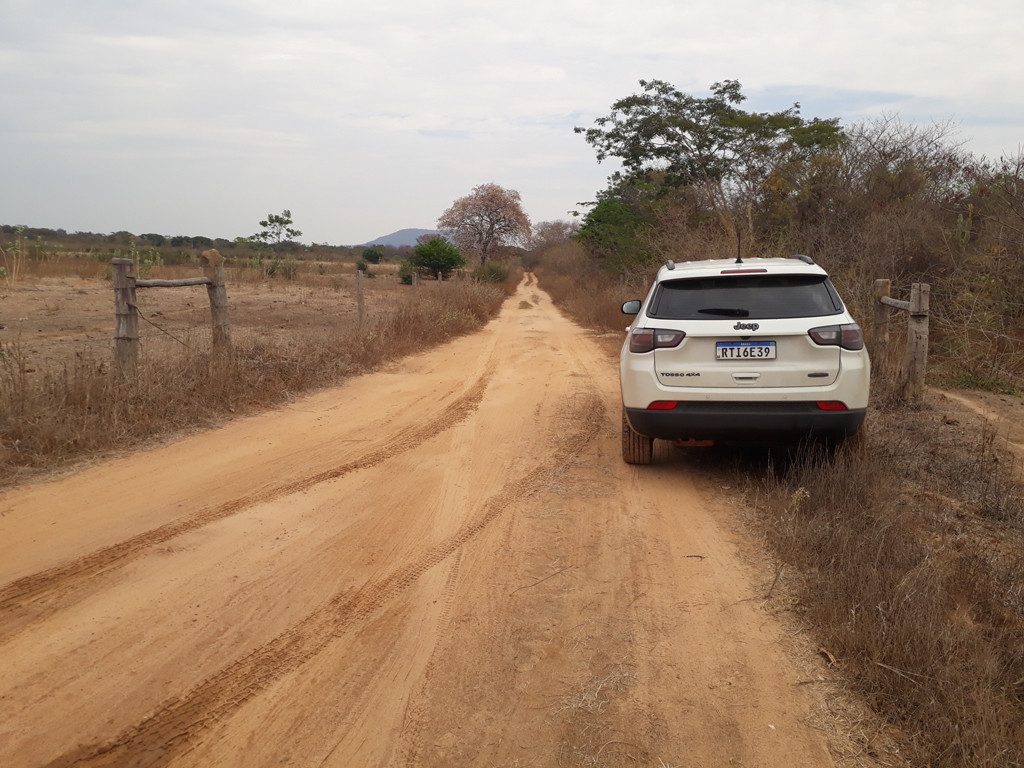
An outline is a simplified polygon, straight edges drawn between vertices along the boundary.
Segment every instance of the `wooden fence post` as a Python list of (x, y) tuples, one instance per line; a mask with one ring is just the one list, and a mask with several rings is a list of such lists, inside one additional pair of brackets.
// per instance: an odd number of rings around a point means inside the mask
[(210, 281), (207, 288), (211, 311), (212, 327), (212, 339), (213, 349), (216, 354), (226, 355), (231, 353), (231, 336), (227, 297), (223, 265), (223, 258), (216, 249), (210, 249), (202, 252), (200, 260), (204, 268), (204, 274)]
[(923, 395), (927, 361), (930, 290), (930, 284), (913, 283), (911, 289), (911, 298), (909, 302), (892, 299), (889, 295), (889, 280), (875, 280), (874, 343), (884, 346), (888, 338), (888, 315), (890, 307), (909, 312), (907, 344), (902, 376), (903, 397), (910, 399), (918, 399)]
[(911, 399), (919, 399), (923, 394), (927, 359), (929, 326), (930, 284), (912, 284), (909, 311), (907, 348), (905, 362), (905, 396)]
[(136, 279), (134, 273), (134, 261), (129, 258), (113, 258), (112, 263), (115, 300), (115, 362), (119, 370), (123, 372), (134, 367), (137, 361), (139, 335), (138, 316), (136, 300)]
[(364, 321), (365, 309), (363, 287), (364, 274), (363, 271), (357, 268), (356, 275), (357, 311), (358, 309), (358, 320), (360, 327)]
[(891, 283), (890, 279), (875, 279), (874, 284), (874, 294), (875, 298), (874, 309), (872, 341), (871, 351), (873, 355), (879, 352), (889, 343), (889, 307), (880, 299), (890, 296)]

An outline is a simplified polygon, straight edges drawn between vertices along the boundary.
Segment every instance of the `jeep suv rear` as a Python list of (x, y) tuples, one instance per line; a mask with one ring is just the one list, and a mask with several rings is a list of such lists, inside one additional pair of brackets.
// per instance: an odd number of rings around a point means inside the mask
[(661, 268), (644, 301), (625, 302), (622, 312), (636, 315), (620, 354), (620, 380), (623, 404), (623, 458), (627, 463), (644, 464), (651, 460), (653, 439), (664, 439), (683, 444), (708, 441), (777, 442), (813, 437), (836, 441), (854, 435), (862, 428), (868, 403), (870, 365), (861, 333), (823, 269), (806, 256), (787, 258), (669, 262)]

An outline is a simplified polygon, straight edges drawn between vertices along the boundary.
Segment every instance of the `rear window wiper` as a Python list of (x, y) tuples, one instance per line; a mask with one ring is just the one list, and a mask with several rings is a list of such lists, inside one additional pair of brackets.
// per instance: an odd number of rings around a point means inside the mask
[(735, 308), (713, 308), (704, 308), (697, 310), (698, 313), (703, 314), (710, 314), (727, 316), (732, 317), (746, 317), (750, 314), (748, 310)]

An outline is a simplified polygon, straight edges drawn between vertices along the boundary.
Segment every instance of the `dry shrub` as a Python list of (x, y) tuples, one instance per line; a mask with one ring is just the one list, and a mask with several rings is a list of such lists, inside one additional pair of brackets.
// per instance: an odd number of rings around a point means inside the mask
[(388, 310), (371, 315), (361, 326), (353, 319), (348, 326), (294, 329), (273, 336), (258, 329), (237, 332), (231, 357), (223, 360), (170, 341), (163, 346), (154, 343), (144, 348), (133, 375), (122, 375), (112, 368), (108, 353), (99, 358), (82, 352), (58, 368), (30, 373), (21, 348), (16, 344), (0, 347), (0, 485), (17, 481), (35, 469), (49, 469), (90, 454), (133, 447), (151, 438), (211, 424), (231, 413), (241, 413), (278, 404), (299, 393), (339, 383), (346, 377), (477, 329), (498, 312), (506, 294), (501, 286), (454, 280), (417, 293), (395, 292)]
[(621, 311), (621, 305), (626, 300), (643, 297), (657, 268), (648, 269), (645, 274), (634, 279), (627, 276), (613, 276), (596, 269), (592, 260), (587, 258), (581, 246), (573, 242), (564, 242), (544, 253), (539, 266), (535, 270), (539, 285), (551, 298), (555, 304), (566, 312), (577, 322), (587, 327), (608, 331), (621, 331), (630, 321)]
[(882, 716), (902, 730), (913, 762), (934, 767), (1024, 766), (1024, 511), (1016, 484), (996, 458), (996, 447), (986, 429), (955, 430), (931, 412), (901, 408), (874, 415), (867, 450), (808, 450), (765, 477), (766, 502), (760, 505), (761, 530), (791, 577), (801, 613), (824, 647), (839, 660), (839, 668)]
[(565, 276), (547, 277), (542, 271), (538, 271), (538, 280), (540, 287), (551, 296), (556, 305), (570, 314), (576, 322), (584, 326), (605, 331), (620, 331), (628, 325), (631, 319), (621, 313), (621, 305), (626, 300), (643, 297), (643, 293), (629, 288), (614, 280), (591, 278), (581, 284)]
[(424, 347), (442, 343), (456, 336), (476, 330), (497, 313), (506, 295), (501, 285), (466, 281), (452, 281), (442, 285), (438, 291), (424, 294), (419, 300), (402, 303), (380, 320), (370, 334), (386, 342), (389, 348), (386, 356), (391, 359), (418, 351)]

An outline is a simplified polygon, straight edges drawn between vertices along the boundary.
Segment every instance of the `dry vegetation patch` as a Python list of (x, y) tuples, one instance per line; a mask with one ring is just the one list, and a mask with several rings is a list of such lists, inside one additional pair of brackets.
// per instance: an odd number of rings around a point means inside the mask
[[(209, 304), (203, 288), (139, 289), (140, 355), (136, 375), (119, 375), (112, 365), (114, 310), (112, 286), (105, 276), (26, 276), (0, 294), (4, 320), (0, 333), (0, 485), (14, 482), (99, 452), (128, 449), (154, 437), (208, 426), (228, 416), (278, 404), (301, 392), (338, 383), (349, 376), (476, 329), (496, 314), (516, 276), (505, 287), (462, 280), (421, 282), (417, 289), (399, 284), (394, 270), (380, 269), (377, 278), (363, 280), (365, 313), (360, 323), (353, 265), (328, 265), (294, 281), (258, 279), (247, 269), (230, 270), (227, 278), (234, 353), (226, 361), (212, 358)], [(158, 277), (182, 277), (188, 269), (163, 267)]]
[(760, 530), (782, 566), (798, 612), (811, 627), (845, 679), (868, 700), (879, 714), (902, 730), (905, 755), (918, 764), (936, 766), (1019, 766), (1024, 758), (1024, 517), (1014, 462), (995, 437), (994, 428), (933, 395), (921, 408), (875, 408), (866, 450), (806, 451), (777, 466), (759, 479), (757, 514)]
[(811, 645), (829, 669), (828, 677), (811, 681), (825, 686), (837, 681), (858, 694), (881, 720), (874, 724), (849, 721), (849, 736), (877, 764), (967, 768), (1024, 765), (1024, 506), (1018, 461), (995, 425), (935, 391), (916, 408), (900, 401), (878, 381), (867, 441), (835, 450), (812, 446), (783, 450), (692, 449), (680, 456), (720, 483), (737, 479), (749, 502), (746, 520), (753, 534), (764, 542), (773, 575), (765, 586), (765, 609), (785, 612), (812, 638)]

